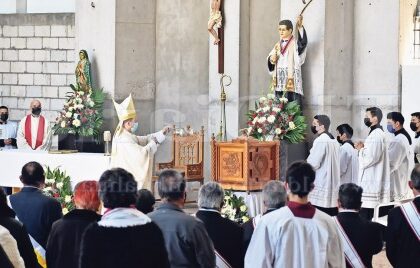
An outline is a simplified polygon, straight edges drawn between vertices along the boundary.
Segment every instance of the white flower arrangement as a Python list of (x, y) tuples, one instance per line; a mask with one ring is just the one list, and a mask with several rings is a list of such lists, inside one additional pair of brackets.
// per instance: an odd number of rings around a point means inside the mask
[(248, 208), (245, 203), (243, 197), (239, 197), (239, 198), (234, 194), (232, 190), (225, 190), (224, 205), (221, 211), (223, 217), (224, 217), (241, 224), (249, 220), (248, 212)]

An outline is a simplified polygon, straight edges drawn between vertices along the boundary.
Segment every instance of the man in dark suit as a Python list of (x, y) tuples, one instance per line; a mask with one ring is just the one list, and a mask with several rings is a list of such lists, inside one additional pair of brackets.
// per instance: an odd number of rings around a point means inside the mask
[(204, 222), (205, 227), (214, 245), (217, 255), (221, 256), (231, 267), (235, 268), (244, 266), (244, 252), (242, 248), (242, 234), (243, 236), (242, 228), (237, 224), (221, 216), (220, 212), (223, 205), (224, 197), (224, 190), (218, 183), (212, 182), (208, 182), (200, 188), (198, 196), (198, 202), (199, 210), (196, 214), (197, 218)]
[(243, 230), (243, 234), (244, 252), (246, 252), (252, 237), (254, 230), (262, 216), (282, 207), (285, 205), (287, 199), (287, 195), (285, 187), (283, 183), (279, 181), (269, 181), (264, 187), (262, 192), (263, 196), (263, 201), (265, 208), (266, 206), (266, 211), (262, 214), (258, 215), (246, 222), (242, 226)]
[(418, 267), (418, 260), (420, 260), (420, 189), (420, 164), (417, 163), (411, 174), (411, 179), (409, 182), (409, 186), (412, 190), (415, 197), (413, 201), (404, 204), (400, 207), (396, 207), (389, 212), (386, 239), (386, 251), (388, 259), (393, 267)]
[[(372, 259), (373, 255), (377, 254), (382, 250), (383, 246), (382, 231), (383, 227), (380, 224), (368, 221), (360, 217), (359, 213), (362, 203), (361, 199), (362, 197), (363, 189), (355, 184), (351, 183), (347, 183), (340, 186), (338, 203), (339, 209), (339, 215), (335, 218), (340, 235), (342, 239), (344, 251), (346, 258), (346, 267), (354, 267), (354, 264), (358, 262), (362, 262), (361, 266), (372, 267)], [(349, 239), (351, 243), (346, 243), (345, 236)], [(354, 250), (350, 250), (351, 246), (352, 246)]]
[(44, 195), (41, 189), (44, 185), (45, 181), (44, 170), (40, 164), (36, 162), (29, 162), (23, 166), (20, 179), (24, 186), (19, 193), (14, 194), (10, 196), (10, 203), (12, 208), (16, 213), (18, 219), (25, 225), (30, 236), (40, 245), (45, 249), (50, 231), (53, 223), (62, 217), (62, 211), (60, 203), (55, 199)]

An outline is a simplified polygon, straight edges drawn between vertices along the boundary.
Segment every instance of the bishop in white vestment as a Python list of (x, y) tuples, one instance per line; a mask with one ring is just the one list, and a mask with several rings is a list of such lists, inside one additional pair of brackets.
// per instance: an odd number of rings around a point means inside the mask
[(309, 195), (310, 202), (318, 208), (334, 217), (338, 212), (337, 204), (338, 196), (338, 190), (340, 183), (339, 143), (335, 139), (328, 131), (330, 124), (329, 116), (323, 115), (318, 115), (314, 117), (312, 128), (313, 133), (319, 135), (314, 142), (307, 161), (315, 169), (316, 177), (313, 190)]
[(166, 128), (158, 132), (145, 136), (137, 136), (133, 134), (136, 130), (138, 126), (136, 119), (136, 113), (133, 100), (131, 95), (120, 104), (113, 101), (120, 121), (115, 132), (112, 144), (111, 167), (116, 168), (116, 167), (123, 168), (133, 174), (138, 184), (138, 188), (152, 190), (152, 181), (153, 161), (154, 155), (158, 147), (165, 139), (165, 134), (170, 129)]
[(408, 184), (410, 173), (414, 165), (411, 143), (412, 144), (411, 138), (405, 129), (402, 127), (404, 123), (404, 118), (400, 112), (392, 112), (387, 115), (388, 123), (387, 127), (389, 132), (393, 133), (395, 136), (391, 141), (389, 145), (390, 173), (391, 185), (391, 200), (402, 200), (411, 197), (411, 192), (408, 186)]
[(40, 114), (42, 109), (40, 101), (34, 99), (31, 103), (31, 114), (27, 115), (20, 121), (17, 136), (17, 145), (18, 149), (48, 151), (51, 146), (52, 131), (51, 133), (50, 123), (45, 117)]

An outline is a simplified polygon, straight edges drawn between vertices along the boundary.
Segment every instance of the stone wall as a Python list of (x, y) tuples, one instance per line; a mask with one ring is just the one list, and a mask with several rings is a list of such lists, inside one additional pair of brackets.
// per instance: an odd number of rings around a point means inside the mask
[(62, 13), (64, 14), (20, 14), (0, 15), (0, 104), (10, 108), (10, 120), (20, 120), (28, 111), (31, 100), (38, 99), (42, 102), (44, 114), (49, 120), (55, 120), (58, 111), (62, 109), (66, 92), (71, 89), (67, 86), (75, 81), (74, 73), (76, 56), (75, 47), (74, 14)]

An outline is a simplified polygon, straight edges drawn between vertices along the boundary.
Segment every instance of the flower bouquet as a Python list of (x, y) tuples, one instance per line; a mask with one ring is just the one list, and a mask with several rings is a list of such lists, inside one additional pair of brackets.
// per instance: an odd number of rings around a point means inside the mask
[(302, 114), (300, 107), (296, 101), (288, 102), (288, 99), (284, 97), (278, 99), (274, 94), (270, 93), (260, 98), (255, 102), (255, 110), (250, 110), (248, 113), (248, 127), (245, 131), (248, 136), (251, 136), (259, 140), (264, 140), (266, 141), (276, 139), (285, 140), (291, 143), (298, 143), (304, 140), (307, 126), (305, 122), (305, 118)]
[(58, 168), (53, 169), (53, 170), (46, 166), (45, 181), (45, 187), (43, 190), (44, 194), (45, 194), (56, 199), (60, 202), (62, 209), (63, 215), (74, 209), (74, 204), (72, 199), (73, 193), (71, 185), (70, 177), (66, 175), (66, 173)]
[(54, 134), (74, 134), (79, 136), (94, 137), (97, 142), (100, 140), (100, 132), (103, 122), (103, 105), (105, 98), (105, 94), (102, 89), (90, 89), (86, 91), (78, 87), (71, 86), (72, 91), (67, 94), (67, 98), (63, 110), (57, 118), (53, 130)]
[(233, 190), (225, 190), (224, 202), (224, 206), (222, 207), (221, 212), (222, 216), (240, 224), (241, 224), (249, 220), (248, 211), (248, 209), (244, 201), (243, 197), (239, 197), (239, 199), (233, 192)]

